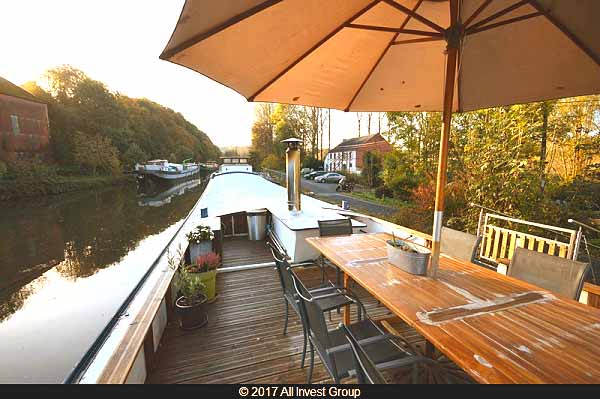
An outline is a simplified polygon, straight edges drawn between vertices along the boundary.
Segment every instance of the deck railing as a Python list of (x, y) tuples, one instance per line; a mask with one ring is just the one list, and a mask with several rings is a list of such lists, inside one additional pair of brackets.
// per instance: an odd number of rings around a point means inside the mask
[[(483, 225), (481, 229), (482, 241), (479, 255), (481, 259), (497, 263), (501, 260), (511, 261), (516, 247), (545, 253), (564, 258), (572, 259), (576, 257), (575, 251), (578, 235), (576, 230), (569, 229), (536, 223), (500, 215), (486, 213)], [(540, 229), (552, 233), (556, 237), (550, 238), (516, 230), (521, 227)], [(501, 226), (502, 224), (510, 226), (511, 228)]]

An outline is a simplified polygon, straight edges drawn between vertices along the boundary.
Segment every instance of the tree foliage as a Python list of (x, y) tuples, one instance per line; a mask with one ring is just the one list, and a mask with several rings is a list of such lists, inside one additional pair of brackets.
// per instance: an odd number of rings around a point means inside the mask
[[(101, 82), (91, 79), (81, 71), (71, 66), (62, 66), (47, 71), (44, 77), (47, 84), (47, 91), (33, 82), (26, 84), (26, 88), (35, 95), (47, 102), (50, 122), (51, 144), (55, 159), (64, 166), (83, 165), (92, 172), (114, 173), (114, 167), (120, 164), (128, 168), (132, 167), (135, 163), (150, 158), (168, 158), (173, 162), (191, 158), (197, 161), (215, 160), (220, 154), (219, 150), (202, 131), (188, 121), (179, 113), (146, 99), (135, 99), (111, 91)], [(100, 164), (98, 160), (84, 160), (81, 156), (94, 146), (109, 150)], [(82, 143), (85, 138), (90, 143)], [(117, 162), (111, 158), (114, 154)]]
[[(272, 155), (284, 161), (286, 146), (280, 142), (293, 136), (302, 140), (301, 149), (303, 159), (310, 159), (309, 165), (320, 165), (322, 153), (321, 149), (326, 115), (322, 109), (314, 107), (309, 107), (281, 104), (260, 104), (256, 106), (255, 121), (252, 128), (252, 143), (251, 154), (257, 165), (261, 165), (268, 156)], [(272, 165), (276, 164), (272, 159), (268, 161)]]
[[(565, 226), (567, 218), (576, 216), (586, 221), (600, 217), (599, 175), (600, 155), (600, 96), (587, 97), (496, 108), (454, 115), (449, 146), (448, 181), (446, 192), (446, 222), (453, 227), (474, 231), (477, 221), (478, 209), (468, 206), (472, 202), (525, 219)], [(390, 131), (386, 134), (398, 149), (385, 157), (382, 175), (384, 185), (399, 198), (410, 199), (414, 207), (402, 211), (397, 222), (414, 227), (430, 231), (430, 222), (435, 196), (435, 182), (442, 116), (438, 113), (388, 113)], [(547, 144), (547, 155), (542, 159), (542, 149)], [(549, 119), (544, 124), (544, 108)], [(422, 226), (425, 219), (428, 226)]]

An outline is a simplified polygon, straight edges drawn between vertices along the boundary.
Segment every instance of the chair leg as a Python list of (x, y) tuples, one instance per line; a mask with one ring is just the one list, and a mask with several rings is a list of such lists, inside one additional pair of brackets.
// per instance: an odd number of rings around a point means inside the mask
[(305, 362), (307, 346), (307, 333), (305, 328), (304, 327), (302, 328), (303, 332), (303, 347), (301, 363), (301, 368), (304, 368), (305, 366)]
[(320, 259), (321, 268), (322, 272), (322, 284), (326, 283), (325, 282), (325, 264), (323, 256), (321, 256)]
[(310, 342), (310, 365), (308, 375), (307, 384), (311, 384), (312, 380), (313, 371), (314, 363), (314, 348), (312, 342)]
[(289, 306), (287, 300), (284, 299), (285, 307), (285, 319), (284, 326), (283, 335), (286, 335), (287, 334), (288, 320), (289, 314), (288, 316), (289, 310)]
[(418, 382), (418, 363), (414, 363), (416, 364), (413, 364), (412, 371), (411, 379), (412, 384), (417, 384)]

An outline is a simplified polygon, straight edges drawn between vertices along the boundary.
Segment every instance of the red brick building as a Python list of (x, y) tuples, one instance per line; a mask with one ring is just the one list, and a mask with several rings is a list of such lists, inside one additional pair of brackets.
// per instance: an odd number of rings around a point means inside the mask
[(348, 171), (354, 173), (360, 173), (363, 167), (364, 155), (367, 151), (383, 154), (391, 152), (394, 147), (380, 134), (374, 134), (372, 135), (343, 140), (340, 144), (331, 150), (327, 155), (324, 161), (324, 169), (327, 171)]
[(27, 91), (0, 77), (0, 160), (7, 161), (38, 157), (47, 158), (49, 151), (49, 125), (47, 105)]

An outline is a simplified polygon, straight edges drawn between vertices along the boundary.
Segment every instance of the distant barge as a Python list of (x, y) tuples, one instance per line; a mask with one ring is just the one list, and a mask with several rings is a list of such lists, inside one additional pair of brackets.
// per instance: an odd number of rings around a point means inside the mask
[(202, 170), (201, 165), (185, 161), (181, 164), (171, 163), (166, 160), (152, 160), (144, 164), (136, 164), (135, 171), (138, 179), (142, 180), (150, 178), (160, 181), (172, 181), (174, 180), (188, 178), (197, 174)]

